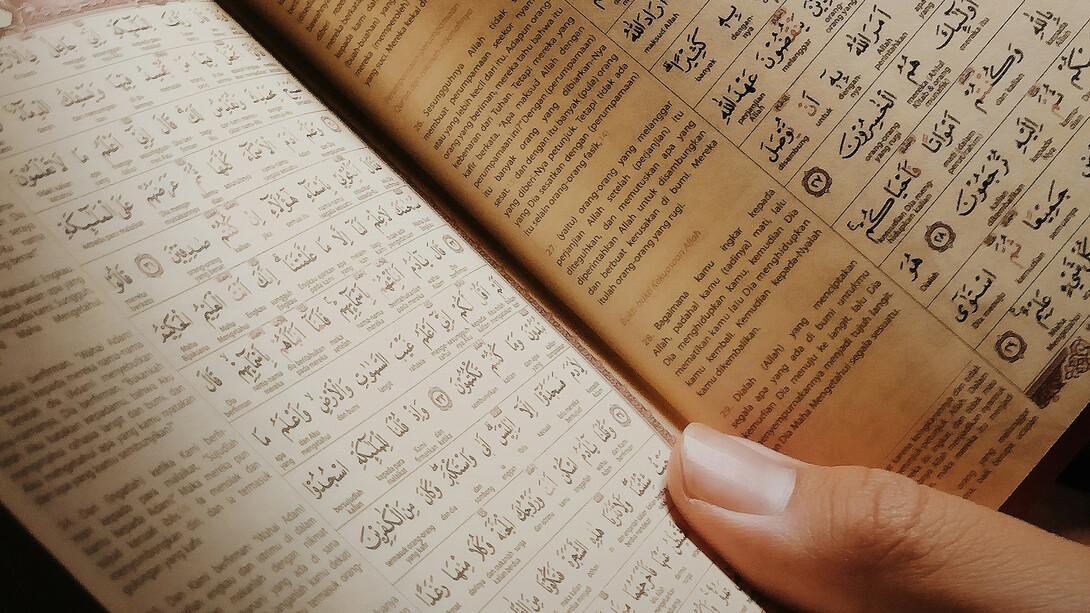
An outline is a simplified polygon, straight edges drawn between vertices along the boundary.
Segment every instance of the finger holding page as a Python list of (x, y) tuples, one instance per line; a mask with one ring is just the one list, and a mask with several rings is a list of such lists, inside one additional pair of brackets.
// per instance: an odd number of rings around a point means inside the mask
[(1014, 519), (885, 471), (858, 467), (825, 467), (805, 464), (744, 439), (723, 434), (703, 425), (692, 424), (675, 447), (669, 464), (668, 485), (670, 495), (684, 519), (719, 555), (757, 587), (785, 603), (811, 611), (911, 611), (934, 610), (981, 611), (1086, 611), (1090, 605), (1090, 549)]

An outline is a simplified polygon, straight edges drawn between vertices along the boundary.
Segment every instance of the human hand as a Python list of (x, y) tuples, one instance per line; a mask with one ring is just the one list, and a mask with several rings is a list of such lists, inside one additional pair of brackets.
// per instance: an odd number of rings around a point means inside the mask
[(803, 463), (741, 438), (726, 435), (700, 424), (691, 424), (673, 450), (668, 473), (668, 492), (686, 521), (722, 558), (757, 588), (781, 602), (808, 611), (1090, 611), (1090, 549), (974, 503), (922, 486), (907, 478), (886, 471), (857, 467), (824, 467)]

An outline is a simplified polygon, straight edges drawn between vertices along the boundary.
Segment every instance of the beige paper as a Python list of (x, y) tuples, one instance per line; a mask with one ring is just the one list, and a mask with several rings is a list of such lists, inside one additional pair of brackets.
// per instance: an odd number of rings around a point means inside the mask
[(1008, 495), (1086, 403), (1085, 207), (1078, 206), (1088, 135), (1079, 105), (1088, 12), (1079, 2), (909, 4), (804, 2), (710, 4), (654, 0), (647, 2), (252, 2), (346, 91), (682, 414), (811, 460), (887, 466), (937, 487), (996, 506)]
[(266, 610), (378, 611), (541, 610), (638, 607), (755, 609), (755, 605), (672, 523), (663, 496), (668, 445), (658, 428), (453, 228), (337, 118), (213, 3), (122, 6), (54, 19), (0, 38), (0, 412), (0, 498), (106, 607), (117, 611)]

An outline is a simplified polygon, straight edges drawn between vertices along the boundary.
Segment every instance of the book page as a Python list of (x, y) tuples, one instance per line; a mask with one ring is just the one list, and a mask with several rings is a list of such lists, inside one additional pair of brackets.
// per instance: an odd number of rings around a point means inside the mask
[(1005, 3), (790, 0), (711, 3), (678, 0), (431, 2), (328, 2), (251, 0), (455, 195), (682, 414), (812, 461), (877, 465), (986, 504), (999, 505), (1085, 405), (1088, 397), (1087, 246), (1088, 100), (1083, 72), (1090, 66), (1090, 8), (1075, 0)]
[(29, 9), (0, 39), (0, 435), (1, 499), (106, 606), (117, 611), (292, 611), (621, 610), (627, 607), (757, 609), (671, 522), (663, 494), (668, 446), (658, 426), (614, 388), (508, 281), (336, 118), (214, 4), (196, 1), (102, 9), (35, 25)]

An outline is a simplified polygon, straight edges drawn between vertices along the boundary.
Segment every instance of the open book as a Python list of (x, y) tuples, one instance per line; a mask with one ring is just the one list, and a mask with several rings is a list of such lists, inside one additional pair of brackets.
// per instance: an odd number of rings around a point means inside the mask
[[(0, 498), (106, 607), (117, 610), (600, 611), (744, 611), (758, 608), (672, 522), (662, 490), (670, 442), (678, 425), (698, 420), (810, 461), (877, 465), (993, 507), (1003, 502), (1069, 425), (1090, 398), (1090, 206), (1090, 27), (1090, 7), (1082, 0), (1003, 2), (580, 0), (240, 0), (224, 9), (206, 0), (155, 3), (4, 1), (0, 65)], [(377, 127), (379, 151), (356, 133)], [(389, 155), (414, 171), (394, 172)]]

